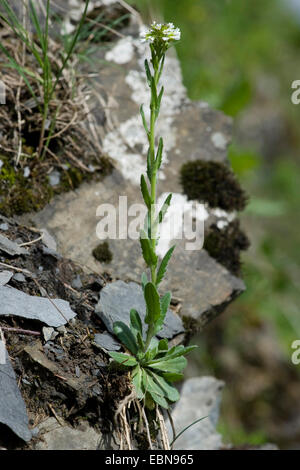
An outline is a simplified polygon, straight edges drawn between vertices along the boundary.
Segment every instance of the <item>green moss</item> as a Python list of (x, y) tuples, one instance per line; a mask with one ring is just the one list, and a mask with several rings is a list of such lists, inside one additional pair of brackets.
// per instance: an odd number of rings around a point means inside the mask
[(104, 263), (110, 263), (112, 260), (113, 256), (109, 248), (109, 246), (107, 242), (102, 242), (104, 243), (100, 243), (92, 252), (92, 253), (96, 260), (97, 260)]
[(222, 163), (197, 160), (188, 162), (182, 166), (180, 174), (180, 179), (184, 192), (190, 200), (197, 200), (208, 203), (210, 207), (218, 207), (222, 209), (231, 211), (236, 210), (240, 211), (244, 209), (247, 202), (247, 198), (246, 194), (240, 185), (234, 174), (229, 167)]
[(221, 230), (216, 225), (212, 225), (209, 229), (209, 231), (205, 238), (204, 245), (204, 249), (218, 262), (227, 268), (231, 272), (236, 275), (240, 274), (241, 267), (240, 252), (247, 249), (250, 244), (248, 239), (244, 232), (240, 228), (240, 224), (238, 220), (235, 220), (227, 225), (226, 227)]
[(62, 171), (60, 184), (56, 187), (51, 187), (47, 174), (48, 166), (44, 165), (44, 162), (29, 162), (30, 166), (30, 176), (25, 179), (22, 169), (15, 171), (11, 158), (0, 154), (0, 159), (3, 163), (0, 173), (0, 212), (4, 215), (8, 217), (34, 211), (38, 211), (43, 209), (47, 203), (49, 203), (53, 196), (79, 187), (83, 181), (98, 180), (110, 173), (113, 167), (108, 158), (103, 157), (97, 162), (99, 170), (94, 173), (85, 173), (71, 165), (67, 171)]

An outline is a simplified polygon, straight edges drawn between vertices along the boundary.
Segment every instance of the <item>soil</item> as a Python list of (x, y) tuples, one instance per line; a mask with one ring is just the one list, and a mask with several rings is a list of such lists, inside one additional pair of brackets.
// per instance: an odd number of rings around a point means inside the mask
[[(103, 432), (110, 430), (115, 410), (122, 399), (130, 393), (130, 381), (126, 371), (112, 369), (109, 365), (109, 355), (93, 343), (94, 334), (105, 331), (105, 327), (100, 320), (93, 312), (102, 287), (111, 278), (106, 274), (88, 273), (70, 260), (60, 257), (57, 253), (45, 254), (42, 241), (38, 241), (28, 246), (29, 254), (12, 258), (1, 255), (0, 262), (22, 270), (27, 282), (22, 282), (11, 279), (9, 285), (32, 295), (63, 299), (70, 302), (70, 306), (77, 315), (67, 326), (58, 330), (55, 338), (45, 342), (42, 332), (43, 325), (39, 322), (13, 317), (0, 318), (0, 326), (4, 328), (7, 349), (17, 376), (17, 380), (29, 414), (31, 427), (35, 427), (48, 416), (56, 416), (74, 425), (84, 419)], [(37, 231), (18, 225), (15, 221), (4, 219), (10, 228), (0, 233), (10, 239), (25, 243), (36, 240), (38, 236)], [(0, 447), (20, 448), (20, 442), (9, 433), (0, 434)], [(33, 331), (37, 335), (23, 334), (7, 330), (8, 327)], [(72, 282), (79, 274), (82, 284), (80, 289), (71, 286)], [(33, 276), (28, 275), (28, 270)]]

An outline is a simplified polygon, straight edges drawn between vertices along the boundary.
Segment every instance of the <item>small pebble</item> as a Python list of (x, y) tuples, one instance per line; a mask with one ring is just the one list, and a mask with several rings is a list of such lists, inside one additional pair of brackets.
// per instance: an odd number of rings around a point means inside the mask
[(9, 227), (7, 223), (4, 223), (0, 224), (0, 230), (5, 231), (6, 231), (10, 228)]
[(17, 281), (18, 282), (22, 282), (20, 283), (26, 282), (26, 280), (25, 276), (21, 273), (17, 273), (13, 276), (13, 280)]

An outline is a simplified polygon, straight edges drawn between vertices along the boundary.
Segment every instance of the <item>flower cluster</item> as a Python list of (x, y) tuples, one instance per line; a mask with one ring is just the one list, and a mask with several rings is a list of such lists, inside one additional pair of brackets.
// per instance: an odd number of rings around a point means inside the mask
[(162, 42), (169, 43), (180, 40), (181, 34), (180, 29), (175, 27), (173, 23), (161, 24), (154, 21), (151, 26), (149, 30), (141, 33), (140, 37), (143, 42), (148, 42), (152, 43), (156, 42)]

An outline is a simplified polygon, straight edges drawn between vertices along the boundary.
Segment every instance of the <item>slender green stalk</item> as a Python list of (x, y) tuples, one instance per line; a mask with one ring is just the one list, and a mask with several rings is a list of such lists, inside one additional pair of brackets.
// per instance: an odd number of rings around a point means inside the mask
[(161, 297), (158, 291), (158, 287), (165, 275), (167, 267), (175, 247), (171, 247), (163, 258), (159, 266), (156, 248), (158, 241), (158, 229), (170, 204), (172, 195), (170, 194), (157, 215), (155, 211), (157, 194), (157, 179), (163, 156), (163, 139), (160, 138), (156, 149), (156, 122), (159, 116), (160, 107), (164, 91), (163, 86), (158, 93), (160, 78), (164, 68), (165, 53), (172, 43), (180, 38), (180, 31), (172, 24), (160, 25), (153, 23), (150, 30), (141, 38), (146, 41), (150, 40), (151, 64), (145, 59), (145, 67), (147, 82), (151, 91), (150, 112), (150, 119), (148, 123), (144, 113), (142, 104), (140, 111), (144, 128), (148, 138), (149, 146), (147, 157), (147, 182), (145, 176), (141, 174), (141, 189), (144, 201), (147, 207), (147, 213), (144, 228), (141, 232), (140, 240), (143, 256), (146, 264), (150, 271), (150, 282), (146, 273), (142, 274), (142, 285), (146, 307), (145, 323), (148, 325), (145, 332), (139, 313), (133, 308), (130, 312), (130, 328), (124, 322), (115, 322), (113, 331), (123, 344), (132, 355), (122, 353), (110, 352), (110, 356), (124, 367), (132, 367), (132, 380), (138, 399), (144, 399), (145, 406), (151, 409), (155, 409), (155, 403), (162, 407), (168, 409), (170, 403), (179, 400), (179, 394), (172, 382), (183, 379), (182, 370), (186, 367), (187, 362), (184, 356), (193, 350), (196, 346), (185, 347), (181, 345), (169, 348), (167, 339), (158, 340), (156, 336), (163, 327), (168, 308), (171, 300), (171, 293), (167, 292)]

